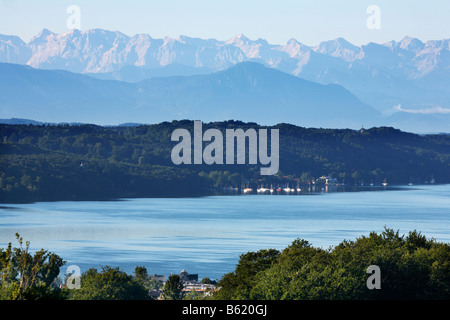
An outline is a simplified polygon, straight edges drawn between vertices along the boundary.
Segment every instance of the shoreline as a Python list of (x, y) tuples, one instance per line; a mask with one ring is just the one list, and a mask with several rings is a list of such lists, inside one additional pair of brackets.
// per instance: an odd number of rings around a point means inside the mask
[(450, 183), (436, 183), (432, 184), (417, 184), (413, 185), (395, 184), (385, 186), (379, 185), (367, 185), (359, 186), (361, 185), (328, 186), (328, 189), (324, 186), (317, 185), (317, 190), (307, 190), (298, 191), (286, 192), (282, 190), (271, 193), (268, 192), (260, 193), (254, 190), (245, 194), (242, 190), (232, 191), (221, 189), (213, 189), (210, 193), (202, 194), (183, 195), (177, 196), (170, 195), (164, 196), (128, 196), (120, 197), (72, 199), (42, 200), (37, 200), (10, 202), (4, 202), (0, 199), (0, 210), (5, 210), (14, 209), (14, 207), (8, 207), (8, 205), (31, 204), (37, 203), (70, 202), (117, 202), (126, 201), (134, 199), (172, 199), (203, 198), (213, 196), (244, 196), (255, 195), (260, 196), (264, 195), (275, 196), (298, 196), (317, 195), (330, 193), (357, 192), (386, 191), (396, 191), (408, 189), (411, 190), (425, 186), (432, 186), (449, 185)]

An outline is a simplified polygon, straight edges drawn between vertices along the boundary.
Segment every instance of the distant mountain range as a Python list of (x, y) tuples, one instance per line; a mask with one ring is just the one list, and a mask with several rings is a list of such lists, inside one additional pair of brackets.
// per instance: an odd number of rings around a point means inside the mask
[(78, 122), (104, 124), (117, 124), (125, 122), (157, 123), (165, 121), (188, 119), (197, 119), (205, 121), (217, 121), (235, 119), (269, 125), (274, 123), (293, 122), (309, 126), (331, 126), (360, 127), (362, 123), (374, 120), (378, 115), (377, 111), (361, 102), (346, 89), (338, 85), (323, 85), (299, 78), (264, 66), (253, 62), (243, 62), (229, 69), (206, 75), (167, 77), (153, 78), (136, 83), (96, 79), (89, 76), (58, 70), (39, 70), (27, 66), (0, 63), (0, 85), (5, 91), (0, 97), (1, 114), (11, 114), (15, 117), (50, 122)]
[[(407, 37), (401, 40), (380, 44), (371, 43), (358, 47), (341, 38), (324, 42), (314, 47), (307, 46), (292, 38), (284, 45), (273, 45), (262, 39), (251, 40), (241, 34), (226, 41), (185, 37), (157, 39), (143, 34), (130, 37), (122, 33), (98, 29), (82, 31), (76, 30), (57, 35), (45, 29), (28, 43), (15, 36), (0, 35), (0, 62), (25, 65), (44, 71), (51, 69), (51, 73), (32, 73), (38, 82), (12, 75), (0, 75), (25, 86), (21, 88), (13, 88), (11, 82), (6, 97), (0, 98), (0, 117), (22, 117), (50, 121), (37, 106), (38, 101), (58, 105), (52, 117), (56, 119), (58, 112), (72, 116), (71, 107), (81, 115), (84, 108), (89, 109), (93, 117), (91, 121), (97, 121), (96, 113), (106, 121), (115, 121), (112, 113), (119, 113), (125, 108), (129, 115), (120, 122), (153, 122), (162, 116), (174, 114), (178, 117), (196, 117), (198, 112), (211, 119), (238, 115), (241, 121), (249, 115), (256, 121), (261, 118), (263, 123), (281, 120), (307, 126), (332, 126), (384, 124), (411, 131), (450, 131), (450, 39), (423, 42), (418, 39)], [(266, 68), (248, 64), (236, 69), (231, 68), (246, 61), (263, 64)], [(79, 117), (67, 118), (56, 121), (77, 122)], [(70, 92), (65, 92), (65, 85), (74, 86)], [(108, 103), (110, 114), (104, 114), (104, 108)], [(11, 72), (20, 71), (2, 64)], [(106, 80), (121, 80), (98, 82), (91, 78)], [(252, 87), (250, 79), (257, 80)], [(145, 113), (151, 109), (152, 117)], [(329, 104), (335, 102), (335, 110)], [(28, 113), (17, 112), (27, 109)], [(170, 77), (164, 80), (155, 78)]]

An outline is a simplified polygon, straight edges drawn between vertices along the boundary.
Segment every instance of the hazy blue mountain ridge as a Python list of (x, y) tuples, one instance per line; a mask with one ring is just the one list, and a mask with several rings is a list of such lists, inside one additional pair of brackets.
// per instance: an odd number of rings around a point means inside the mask
[(39, 70), (26, 66), (10, 64), (0, 64), (0, 84), (6, 91), (0, 98), (1, 112), (15, 118), (23, 118), (46, 122), (79, 122), (105, 124), (117, 124), (127, 122), (155, 123), (177, 119), (197, 119), (205, 121), (216, 121), (234, 119), (269, 124), (284, 122), (292, 122), (309, 126), (330, 126), (340, 123), (345, 127), (359, 127), (362, 122), (371, 120), (378, 115), (377, 111), (361, 102), (343, 87), (336, 85), (324, 85), (305, 80), (255, 63), (245, 62), (226, 70), (206, 75), (164, 77), (145, 80), (137, 83), (97, 79), (84, 75), (58, 70)]
[[(354, 45), (342, 38), (322, 42), (316, 46), (308, 46), (292, 38), (284, 45), (269, 44), (265, 39), (252, 40), (243, 35), (238, 35), (225, 41), (186, 37), (157, 39), (145, 34), (129, 36), (117, 31), (95, 29), (83, 31), (73, 30), (63, 34), (56, 34), (45, 28), (28, 43), (15, 36), (0, 35), (0, 62), (26, 65), (39, 69), (64, 70), (87, 75), (104, 80), (121, 80), (114, 84), (109, 82), (101, 84), (85, 78), (75, 81), (72, 74), (63, 83), (85, 93), (81, 96), (75, 92), (64, 94), (53, 91), (66, 91), (55, 83), (39, 87), (27, 87), (37, 96), (37, 101), (51, 100), (53, 104), (59, 102), (61, 110), (91, 108), (92, 113), (97, 113), (93, 106), (109, 100), (111, 113), (119, 112), (126, 105), (135, 114), (140, 114), (148, 122), (152, 121), (143, 110), (150, 106), (154, 107), (153, 119), (158, 119), (161, 108), (180, 117), (196, 109), (207, 114), (213, 112), (215, 117), (233, 116), (236, 110), (240, 110), (240, 115), (247, 117), (246, 110), (253, 114), (256, 108), (248, 104), (259, 105), (263, 113), (271, 107), (292, 115), (301, 109), (305, 124), (309, 125), (309, 118), (317, 117), (315, 113), (305, 112), (306, 104), (310, 104), (310, 110), (328, 103), (323, 94), (309, 95), (304, 89), (300, 98), (285, 81), (286, 88), (274, 87), (267, 89), (262, 78), (258, 78), (256, 88), (246, 87), (247, 93), (224, 86), (225, 79), (221, 79), (221, 84), (213, 84), (220, 76), (221, 71), (225, 72), (239, 63), (250, 61), (320, 84), (336, 84), (345, 88), (361, 103), (372, 107), (380, 112), (383, 118), (382, 124), (398, 126), (406, 130), (435, 130), (449, 132), (450, 108), (450, 39), (423, 41), (410, 37), (382, 44), (370, 43), (360, 46)], [(30, 116), (18, 112), (30, 104), (28, 93), (21, 97), (7, 94), (0, 108), (2, 118)], [(363, 108), (353, 109), (353, 116), (343, 110), (348, 105), (331, 94), (329, 100), (337, 103), (336, 110), (342, 111), (342, 116), (355, 117), (353, 123), (364, 119), (356, 116)], [(182, 76), (189, 77), (197, 75), (207, 76), (202, 78), (159, 80), (143, 81), (154, 78)], [(318, 125), (339, 127), (346, 124), (339, 121), (331, 122), (324, 121)], [(238, 104), (231, 106), (234, 102), (229, 95), (239, 96), (247, 105)], [(103, 115), (105, 121), (113, 121), (114, 117), (99, 110), (98, 116)], [(281, 118), (271, 112), (264, 120), (276, 121)], [(246, 84), (235, 78), (231, 80), (235, 86)], [(328, 107), (321, 114), (324, 118), (332, 110)], [(21, 88), (13, 88), (10, 83), (8, 90), (23, 92)], [(30, 118), (41, 119), (37, 110)], [(165, 80), (169, 82), (167, 87), (160, 87)], [(44, 98), (43, 90), (48, 90), (48, 97)], [(169, 93), (171, 86), (177, 89)], [(142, 92), (136, 94), (136, 87)], [(85, 103), (83, 96), (91, 103)], [(157, 95), (156, 89), (163, 91)], [(210, 104), (208, 111), (204, 106)]]

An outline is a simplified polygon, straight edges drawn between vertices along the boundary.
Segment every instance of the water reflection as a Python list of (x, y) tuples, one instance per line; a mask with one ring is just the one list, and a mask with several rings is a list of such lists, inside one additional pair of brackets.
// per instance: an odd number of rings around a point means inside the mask
[(123, 199), (119, 201), (49, 202), (15, 205), (5, 205), (0, 210), (0, 247), (4, 247), (10, 242), (14, 242), (16, 232), (31, 243), (32, 250), (44, 248), (56, 253), (72, 264), (78, 264), (84, 272), (90, 266), (99, 267), (103, 265), (118, 266), (131, 274), (135, 266), (142, 265), (147, 267), (150, 273), (166, 274), (177, 273), (184, 269), (203, 277), (218, 279), (225, 273), (233, 270), (241, 253), (267, 248), (283, 249), (297, 238), (307, 239), (314, 246), (328, 247), (337, 244), (345, 239), (350, 240), (372, 231), (381, 232), (386, 225), (403, 233), (416, 229), (428, 237), (433, 237), (440, 241), (450, 242), (450, 185), (430, 186), (389, 186), (383, 187), (367, 186), (342, 186), (338, 188), (314, 188), (283, 194), (279, 197), (275, 194), (254, 192), (232, 196), (219, 195), (196, 198), (179, 198)]

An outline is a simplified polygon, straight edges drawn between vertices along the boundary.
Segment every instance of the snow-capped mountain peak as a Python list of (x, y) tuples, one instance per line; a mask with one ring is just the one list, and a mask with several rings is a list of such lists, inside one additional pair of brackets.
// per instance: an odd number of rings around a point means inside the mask
[(56, 35), (45, 27), (43, 30), (31, 39), (29, 44), (34, 45), (39, 45), (45, 43), (48, 39), (49, 35), (50, 36)]
[[(447, 73), (450, 68), (450, 39), (425, 41), (411, 37), (405, 37), (399, 41), (391, 41), (385, 44), (369, 43), (367, 45), (357, 46), (342, 38), (325, 41), (314, 47), (308, 46), (293, 38), (283, 45), (271, 44), (263, 39), (252, 40), (243, 34), (239, 34), (224, 41), (213, 39), (203, 39), (181, 35), (176, 38), (166, 37), (161, 39), (153, 38), (149, 34), (126, 35), (118, 31), (110, 31), (101, 29), (73, 30), (58, 35), (47, 29), (44, 29), (28, 43), (15, 36), (0, 35), (0, 62), (26, 64), (35, 68), (46, 69), (61, 69), (79, 73), (100, 74), (114, 78), (113, 72), (120, 73), (122, 69), (126, 69), (126, 75), (134, 81), (141, 80), (149, 73), (135, 68), (150, 69), (173, 65), (172, 71), (182, 65), (184, 75), (189, 69), (193, 72), (197, 69), (212, 71), (222, 70), (244, 61), (254, 61), (306, 79), (326, 84), (335, 83), (362, 91), (369, 90), (367, 83), (373, 82), (372, 88), (387, 86), (394, 79), (401, 81), (414, 81), (440, 72), (440, 81), (426, 81), (427, 85), (434, 84), (445, 89), (450, 87), (450, 78)], [(394, 84), (387, 88), (395, 88)]]
[[(212, 70), (220, 70), (238, 62), (253, 60), (275, 67), (279, 67), (294, 74), (299, 74), (298, 66), (305, 66), (321, 57), (334, 57), (336, 62), (350, 64), (356, 60), (371, 65), (375, 62), (377, 68), (391, 60), (396, 66), (409, 66), (415, 63), (418, 70), (433, 70), (438, 63), (448, 62), (435, 57), (450, 50), (450, 40), (423, 41), (408, 36), (399, 41), (392, 41), (383, 45), (371, 44), (360, 47), (352, 44), (343, 38), (325, 41), (314, 47), (310, 47), (292, 38), (284, 45), (269, 44), (265, 39), (251, 40), (243, 34), (239, 34), (224, 41), (196, 38), (181, 35), (176, 38), (153, 39), (149, 34), (140, 34), (130, 37), (118, 31), (110, 31), (101, 29), (79, 30), (72, 30), (62, 34), (56, 34), (48, 29), (44, 29), (27, 44), (16, 37), (0, 36), (0, 62), (19, 62), (38, 68), (60, 68), (71, 71), (89, 73), (107, 72), (128, 66), (153, 67), (163, 66), (175, 63), (193, 67), (206, 67)], [(408, 74), (418, 75), (413, 71)]]
[(240, 45), (248, 43), (251, 40), (248, 38), (243, 34), (239, 34), (235, 36), (226, 41), (225, 44), (230, 45)]
[(341, 58), (347, 61), (352, 61), (361, 58), (361, 48), (354, 45), (349, 42), (343, 38), (338, 38), (336, 39), (327, 41), (320, 43), (317, 47), (313, 47), (315, 52), (336, 57)]
[(425, 45), (422, 41), (416, 38), (411, 38), (413, 37), (406, 36), (398, 43), (398, 47), (399, 47), (402, 49), (409, 51), (417, 52), (424, 49)]

